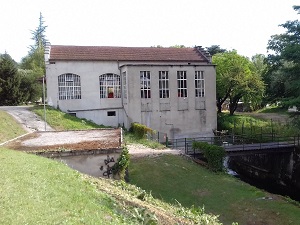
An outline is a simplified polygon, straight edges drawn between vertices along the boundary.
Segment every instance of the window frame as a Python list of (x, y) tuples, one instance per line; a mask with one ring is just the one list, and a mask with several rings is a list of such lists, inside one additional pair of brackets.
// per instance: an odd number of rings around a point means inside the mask
[(66, 73), (58, 76), (58, 99), (60, 100), (64, 100), (81, 99), (81, 80), (80, 76), (72, 73)]
[(205, 97), (205, 86), (204, 71), (195, 71), (195, 97)]
[(151, 75), (150, 71), (140, 71), (140, 87), (141, 97), (142, 99), (146, 99), (151, 98)]
[(107, 73), (99, 76), (99, 83), (100, 99), (111, 98), (121, 98), (121, 90), (120, 75), (112, 73)]
[(123, 81), (122, 79), (123, 83), (123, 98), (126, 99), (127, 99), (127, 94), (128, 96), (127, 91), (127, 73), (125, 70), (123, 73), (122, 71), (122, 75)]
[(177, 71), (177, 83), (178, 97), (183, 98), (184, 98), (188, 97), (187, 80), (187, 71)]
[(169, 79), (169, 75), (168, 71), (159, 71), (159, 98), (170, 98)]

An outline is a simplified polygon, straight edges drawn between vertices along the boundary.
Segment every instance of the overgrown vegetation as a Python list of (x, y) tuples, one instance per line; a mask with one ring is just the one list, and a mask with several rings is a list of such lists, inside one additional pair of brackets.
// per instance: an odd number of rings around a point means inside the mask
[(1, 111), (0, 109), (0, 143), (2, 143), (9, 140), (19, 136), (26, 133), (24, 129), (22, 129), (19, 125), (9, 114), (4, 111)]
[(208, 144), (207, 142), (195, 142), (197, 141), (193, 142), (192, 147), (195, 151), (203, 152), (204, 156), (207, 160), (208, 165), (211, 170), (216, 172), (219, 171), (223, 171), (223, 164), (225, 155), (225, 151), (223, 147), (215, 145)]
[(155, 157), (132, 158), (130, 165), (130, 182), (146, 190), (151, 192), (154, 198), (160, 198), (167, 202), (175, 204), (178, 200), (184, 207), (193, 207), (197, 209), (205, 208), (205, 211), (219, 216), (220, 221), (224, 224), (230, 224), (234, 221), (240, 224), (274, 224), (278, 225), (297, 224), (300, 220), (299, 207), (289, 202), (287, 199), (267, 193), (254, 187), (242, 182), (235, 178), (223, 173), (212, 173), (211, 171), (196, 164), (191, 161), (179, 156), (169, 155), (164, 155)]
[(127, 147), (125, 146), (123, 146), (123, 149), (119, 157), (118, 158), (117, 162), (114, 164), (112, 169), (114, 177), (115, 176), (119, 176), (121, 180), (124, 180), (125, 178), (126, 169), (128, 169), (130, 158), (129, 152)]
[(220, 113), (222, 114), (218, 114), (218, 130), (227, 130), (231, 133), (237, 135), (242, 135), (249, 138), (256, 139), (260, 142), (262, 137), (262, 133), (264, 137), (268, 136), (272, 137), (272, 135), (284, 137), (294, 136), (300, 133), (300, 130), (296, 127), (291, 125), (285, 124), (281, 124), (275, 121), (269, 120), (268, 121), (251, 117), (252, 116), (238, 115), (231, 115), (224, 113)]
[(137, 123), (132, 123), (131, 125), (130, 132), (132, 132), (135, 136), (137, 139), (141, 139), (146, 137), (147, 133), (153, 133), (154, 131), (150, 128), (145, 125)]
[(150, 148), (155, 149), (161, 149), (166, 148), (166, 146), (156, 141), (145, 139), (147, 138), (141, 138), (134, 136), (136, 135), (130, 132), (125, 132), (124, 140), (126, 144), (134, 143), (141, 144)]
[[(63, 130), (83, 130), (97, 128), (107, 128), (107, 126), (99, 125), (96, 124), (91, 121), (84, 119), (78, 118), (69, 114), (63, 112), (59, 110), (49, 106), (47, 106), (46, 109), (46, 119), (48, 124), (56, 130), (58, 131)], [(35, 106), (32, 110), (42, 118), (44, 118), (44, 111), (43, 106)]]

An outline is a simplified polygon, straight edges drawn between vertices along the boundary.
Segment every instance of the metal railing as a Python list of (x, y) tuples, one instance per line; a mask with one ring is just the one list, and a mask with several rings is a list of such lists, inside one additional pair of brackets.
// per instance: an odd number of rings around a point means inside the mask
[(255, 150), (272, 149), (272, 148), (276, 149), (288, 147), (300, 147), (300, 136), (282, 137), (274, 135), (276, 134), (269, 135), (271, 134), (256, 134), (251, 136), (246, 137), (242, 135), (229, 135), (209, 137), (184, 138), (176, 139), (167, 139), (166, 146), (171, 148), (182, 149), (185, 151), (185, 154), (195, 154), (195, 150), (192, 147), (192, 143), (196, 141), (199, 142), (207, 142), (207, 143), (221, 146), (225, 146), (224, 147), (226, 151), (241, 151), (255, 149)]

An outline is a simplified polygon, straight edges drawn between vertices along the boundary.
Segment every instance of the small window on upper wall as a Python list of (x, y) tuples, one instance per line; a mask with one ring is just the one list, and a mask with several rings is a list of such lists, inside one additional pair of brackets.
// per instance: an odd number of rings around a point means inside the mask
[(107, 111), (107, 116), (116, 116), (116, 111)]

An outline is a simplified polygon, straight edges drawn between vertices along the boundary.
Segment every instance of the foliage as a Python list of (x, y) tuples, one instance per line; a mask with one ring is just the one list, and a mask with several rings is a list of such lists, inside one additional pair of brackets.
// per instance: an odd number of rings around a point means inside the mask
[(265, 138), (269, 137), (269, 139), (281, 137), (291, 137), (297, 135), (300, 131), (300, 130), (291, 123), (286, 124), (282, 124), (277, 121), (269, 120), (264, 120), (256, 118), (250, 116), (240, 115), (234, 115), (232, 116), (226, 113), (222, 113), (218, 115), (217, 121), (218, 125), (218, 130), (229, 130), (230, 133), (237, 135), (241, 135), (245, 138), (250, 140), (254, 142), (269, 141), (267, 140), (262, 140), (262, 133)]
[(150, 148), (155, 149), (162, 149), (166, 147), (165, 145), (159, 143), (159, 142), (151, 140), (149, 140), (145, 138), (137, 138), (134, 133), (126, 132), (124, 138), (126, 143), (136, 143), (141, 144)]
[(0, 55), (0, 105), (17, 105), (24, 101), (24, 96), (20, 90), (21, 78), (19, 74), (18, 73), (17, 66), (13, 59), (11, 58), (9, 54), (5, 53), (5, 54)]
[(145, 138), (147, 133), (150, 132), (148, 133), (153, 133), (154, 131), (150, 128), (145, 125), (137, 123), (132, 123), (131, 126), (130, 131), (131, 131), (135, 134), (136, 138), (140, 139)]
[[(249, 185), (233, 177), (223, 173), (214, 173), (183, 157), (171, 155), (164, 155), (156, 157), (132, 158), (129, 168), (130, 174), (130, 182), (148, 191), (150, 191), (154, 198), (160, 198), (167, 202), (176, 204), (178, 200), (182, 206), (187, 208), (176, 211), (177, 213), (193, 217), (197, 215), (200, 217), (190, 224), (214, 224), (212, 220), (205, 222), (204, 217), (209, 214), (220, 215), (218, 218), (224, 224), (231, 224), (234, 220), (240, 224), (245, 224), (245, 221), (249, 221), (253, 224), (259, 223), (270, 224), (283, 225), (290, 223), (297, 223), (300, 219), (299, 208), (293, 204), (289, 203), (283, 198), (277, 196), (271, 200), (262, 200), (263, 197), (269, 197), (270, 194)], [(201, 216), (201, 212), (204, 207), (205, 203), (205, 215)], [(195, 214), (191, 213), (195, 210)]]
[(0, 143), (2, 143), (9, 140), (17, 137), (26, 133), (17, 122), (14, 118), (4, 111), (1, 111), (0, 109)]
[(20, 91), (21, 91), (24, 97), (24, 102), (34, 102), (39, 101), (42, 95), (42, 84), (38, 80), (41, 74), (37, 73), (36, 71), (28, 70), (24, 70), (20, 69), (19, 72), (19, 73), (21, 77)]
[[(49, 106), (47, 106), (46, 109), (46, 119), (48, 124), (53, 128), (58, 131), (61, 130), (83, 130), (97, 128), (108, 128), (105, 126), (96, 124), (91, 121), (84, 119), (78, 118), (69, 114), (63, 112), (59, 110)], [(44, 111), (43, 106), (35, 106), (32, 110), (38, 115), (42, 118), (44, 118)]]
[(130, 157), (128, 149), (125, 145), (117, 161), (113, 166), (112, 170), (114, 175), (118, 175), (122, 181), (123, 179), (124, 181), (125, 177), (126, 169), (128, 169)]
[[(268, 70), (265, 78), (268, 83), (267, 91), (267, 95), (270, 100), (280, 101), (285, 102), (284, 106), (287, 107), (296, 105), (300, 110), (300, 91), (299, 87), (300, 83), (300, 79), (298, 75), (300, 68), (300, 21), (296, 20), (294, 21), (288, 21), (280, 25), (282, 27), (286, 29), (285, 33), (273, 35), (268, 43), (268, 49), (270, 53), (267, 59), (268, 66)], [(297, 10), (299, 6), (295, 6), (294, 9)]]
[(226, 49), (222, 49), (219, 45), (211, 45), (210, 47), (206, 47), (207, 50), (210, 54), (212, 56), (218, 53), (223, 53), (228, 51)]
[(204, 156), (207, 160), (209, 168), (213, 171), (217, 172), (218, 171), (223, 171), (223, 164), (225, 155), (225, 151), (223, 147), (215, 145), (211, 145), (206, 142), (195, 142), (197, 141), (193, 142), (192, 147), (195, 151), (196, 150), (203, 152)]
[(263, 96), (264, 88), (264, 84), (260, 76), (255, 69), (251, 61), (245, 57), (238, 55), (236, 51), (228, 51), (230, 52), (219, 53), (213, 56), (213, 63), (217, 65), (217, 71), (216, 69), (217, 76), (216, 80), (217, 90), (217, 102), (218, 112), (221, 112), (222, 104), (229, 98), (229, 104), (230, 114), (232, 115), (235, 111), (240, 100), (250, 103), (254, 104), (258, 104)]

